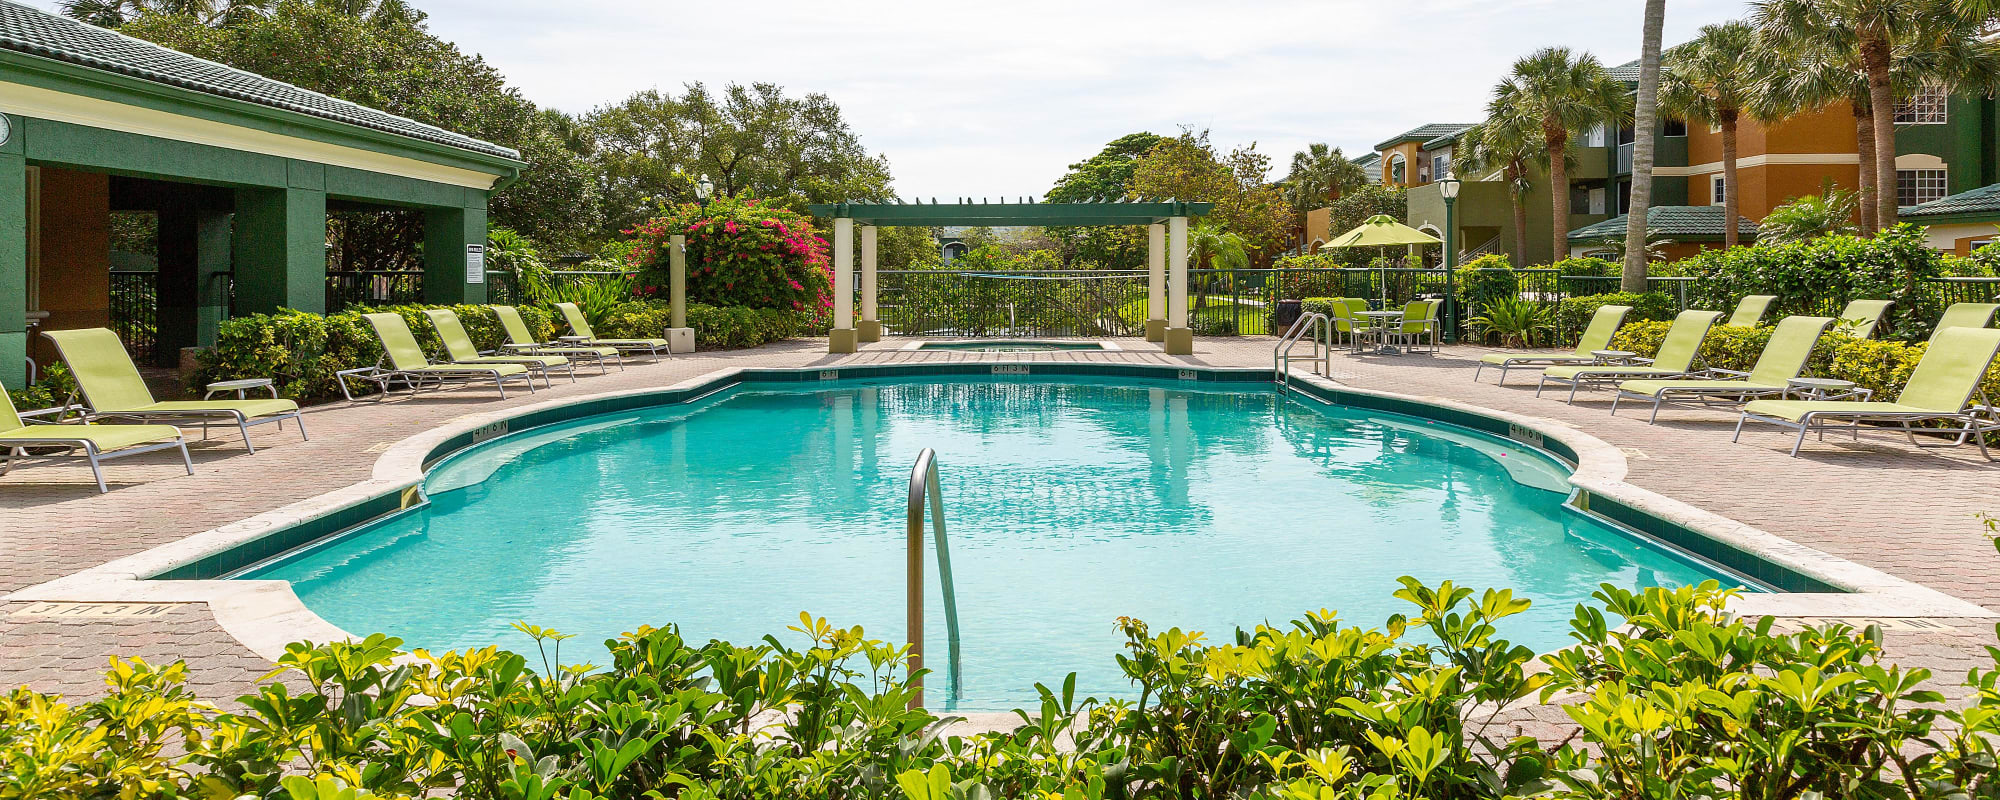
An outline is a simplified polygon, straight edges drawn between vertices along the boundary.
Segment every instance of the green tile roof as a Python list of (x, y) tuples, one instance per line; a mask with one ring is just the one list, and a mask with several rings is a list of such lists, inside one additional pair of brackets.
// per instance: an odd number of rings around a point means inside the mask
[[(1725, 234), (1723, 210), (1720, 206), (1656, 206), (1648, 209), (1648, 228), (1657, 236), (1671, 240), (1722, 240)], [(1588, 241), (1626, 234), (1627, 215), (1619, 215), (1610, 219), (1570, 231), (1567, 238), (1572, 241)], [(1757, 234), (1756, 222), (1738, 215), (1738, 235), (1753, 240)]]
[(1993, 184), (1913, 206), (1905, 206), (1898, 210), (1899, 217), (1919, 220), (1950, 216), (1974, 215), (2000, 218), (2000, 184)]
[(1452, 135), (1473, 127), (1474, 123), (1434, 123), (1419, 126), (1375, 145), (1376, 150), (1383, 150), (1400, 143), (1412, 140), (1422, 142), (1444, 136)]
[(493, 156), (518, 159), (517, 151), (243, 71), (7, 0), (0, 0), (0, 50), (17, 52), (235, 100), (261, 105)]

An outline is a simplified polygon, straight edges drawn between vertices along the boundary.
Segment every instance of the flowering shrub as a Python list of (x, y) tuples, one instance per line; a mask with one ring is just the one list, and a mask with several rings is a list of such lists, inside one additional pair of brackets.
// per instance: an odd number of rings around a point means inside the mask
[(715, 199), (706, 207), (684, 204), (629, 231), (635, 243), (627, 253), (628, 265), (639, 274), (637, 293), (642, 297), (665, 296), (670, 272), (670, 236), (686, 235), (688, 300), (716, 306), (737, 306), (807, 312), (819, 317), (829, 313), (832, 305), (831, 251), (827, 241), (816, 234), (809, 217), (754, 199), (722, 198)]

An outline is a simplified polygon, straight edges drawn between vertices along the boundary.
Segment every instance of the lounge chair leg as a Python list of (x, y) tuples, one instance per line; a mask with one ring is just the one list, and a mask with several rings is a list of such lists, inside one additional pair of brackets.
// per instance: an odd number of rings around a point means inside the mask
[(177, 442), (179, 450), (184, 462), (184, 466), (188, 475), (194, 475), (194, 470), (189, 452), (187, 449), (184, 441)]
[(247, 419), (239, 418), (238, 426), (249, 454), (255, 454), (254, 446), (251, 442)]
[(309, 437), (306, 430), (302, 417), (294, 414), (292, 418), (301, 433), (302, 441), (309, 441)]
[[(504, 384), (504, 378), (496, 374), (495, 378), (496, 382), (496, 386), (499, 392), (501, 399), (506, 399), (507, 396)], [(532, 393), (532, 384), (530, 384), (530, 389)]]
[(108, 493), (108, 487), (103, 477), (99, 460), (94, 446), (86, 445), (86, 455), (100, 494)]
[(1802, 422), (1802, 426), (1798, 435), (1795, 440), (1790, 452), (1790, 456), (1796, 458), (1811, 428)]
[(1744, 423), (1748, 417), (1748, 413), (1740, 413), (1738, 422), (1735, 427), (1735, 431), (1732, 437), (1732, 443), (1740, 442), (1740, 437)]
[(1649, 420), (1649, 424), (1657, 424), (1657, 415), (1664, 401), (1656, 395)]
[(1545, 388), (1548, 379), (1544, 376), (1538, 383), (1535, 395), (1538, 399), (1541, 396), (1543, 388)]
[(1567, 402), (1567, 404), (1573, 406), (1577, 391), (1580, 389), (1581, 381), (1575, 381), (1571, 383), (1572, 388), (1571, 388)]
[(1483, 368), (1483, 363), (1475, 364), (1475, 374), (1474, 378), (1475, 382), (1478, 380)]
[(1614, 394), (1613, 401), (1610, 410), (1610, 415), (1615, 416), (1616, 414), (1623, 395), (1623, 391), (1621, 391)]

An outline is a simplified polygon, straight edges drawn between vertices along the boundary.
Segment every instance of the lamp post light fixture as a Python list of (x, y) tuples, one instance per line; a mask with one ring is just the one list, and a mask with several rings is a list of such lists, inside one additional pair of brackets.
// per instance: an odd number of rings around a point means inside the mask
[(702, 174), (694, 187), (697, 201), (704, 208), (709, 202), (714, 190), (714, 185), (706, 174)]
[(1455, 205), (1462, 183), (1453, 172), (1447, 172), (1438, 183), (1445, 206), (1444, 252), (1442, 261), (1445, 273), (1445, 290), (1444, 339), (1447, 344), (1455, 343), (1457, 330), (1457, 306), (1454, 288), (1454, 275), (1457, 264)]

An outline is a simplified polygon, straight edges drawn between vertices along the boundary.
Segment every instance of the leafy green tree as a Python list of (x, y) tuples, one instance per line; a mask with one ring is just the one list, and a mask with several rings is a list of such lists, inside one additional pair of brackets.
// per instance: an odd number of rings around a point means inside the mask
[(1310, 210), (1323, 207), (1333, 199), (1368, 183), (1368, 177), (1365, 170), (1346, 157), (1340, 148), (1321, 143), (1312, 143), (1304, 150), (1293, 154), (1290, 170), (1285, 180), (1286, 196), (1297, 215), (1297, 225), (1302, 231), (1305, 225), (1305, 216)]
[(1271, 159), (1256, 150), (1255, 144), (1234, 149), (1225, 159), (1216, 152), (1205, 132), (1184, 131), (1179, 137), (1162, 141), (1137, 161), (1127, 196), (1216, 203), (1208, 221), (1240, 235), (1253, 265), (1269, 264), (1288, 241), (1294, 214), (1282, 191), (1268, 183)]
[(1668, 50), (1659, 100), (1668, 114), (1691, 123), (1709, 124), (1720, 128), (1724, 185), (1724, 219), (1733, 221), (1725, 227), (1725, 247), (1739, 245), (1739, 229), (1733, 222), (1740, 215), (1737, 164), (1739, 120), (1754, 85), (1774, 68), (1759, 48), (1755, 29), (1743, 21), (1704, 25), (1696, 39)]
[[(1123, 136), (1107, 144), (1100, 152), (1088, 159), (1072, 164), (1045, 196), (1046, 202), (1069, 203), (1126, 197), (1139, 159), (1165, 139), (1146, 131)], [(1112, 269), (1139, 268), (1144, 266), (1146, 242), (1143, 232), (1135, 227), (1050, 227), (1046, 233), (1058, 243), (1063, 262), (1070, 267), (1095, 266)]]
[(651, 216), (660, 205), (695, 201), (694, 186), (706, 175), (721, 196), (771, 198), (797, 210), (810, 203), (887, 199), (891, 194), (889, 165), (884, 157), (869, 154), (831, 99), (816, 92), (793, 98), (775, 83), (727, 84), (719, 93), (699, 82), (688, 84), (680, 96), (653, 90), (640, 91), (622, 102), (594, 110), (583, 121), (607, 206), (607, 225), (620, 230)]
[[(1364, 186), (1337, 199), (1329, 207), (1329, 232), (1336, 236), (1357, 227), (1370, 216), (1387, 215), (1399, 220), (1407, 218), (1407, 191), (1401, 187), (1372, 184)], [(1341, 262), (1351, 266), (1366, 265), (1375, 254), (1370, 248), (1327, 251)]]
[(1532, 186), (1527, 178), (1530, 168), (1544, 159), (1545, 155), (1538, 130), (1518, 117), (1500, 117), (1478, 124), (1462, 133), (1454, 152), (1454, 169), (1463, 176), (1476, 176), (1497, 172), (1508, 188), (1513, 220), (1515, 259), (1527, 260), (1527, 217), (1526, 196)]
[[(279, 0), (262, 12), (212, 25), (193, 15), (141, 8), (120, 27), (119, 32), (319, 92), (519, 150), (527, 164), (519, 181), (491, 198), (489, 219), (549, 246), (573, 246), (598, 226), (598, 198), (587, 167), (549, 124), (550, 120), (478, 55), (468, 55), (428, 31), (423, 13), (400, 3), (348, 4), (307, 0)], [(400, 263), (411, 259), (421, 238), (421, 219), (407, 210), (347, 214), (335, 227), (353, 227), (356, 241), (366, 241), (356, 256), (364, 264)]]
[(1858, 192), (1837, 189), (1829, 178), (1823, 184), (1819, 193), (1788, 199), (1784, 204), (1772, 209), (1758, 225), (1758, 243), (1766, 246), (1806, 240), (1829, 234), (1850, 235), (1859, 232), (1852, 222), (1858, 206)]
[(1567, 237), (1569, 217), (1569, 185), (1567, 175), (1567, 148), (1572, 137), (1600, 123), (1621, 123), (1629, 120), (1631, 112), (1624, 86), (1611, 78), (1594, 54), (1576, 53), (1565, 47), (1542, 48), (1516, 61), (1509, 75), (1496, 86), (1488, 108), (1489, 119), (1504, 119), (1508, 125), (1533, 125), (1540, 129), (1550, 175), (1553, 235), (1552, 242), (1558, 249)]

